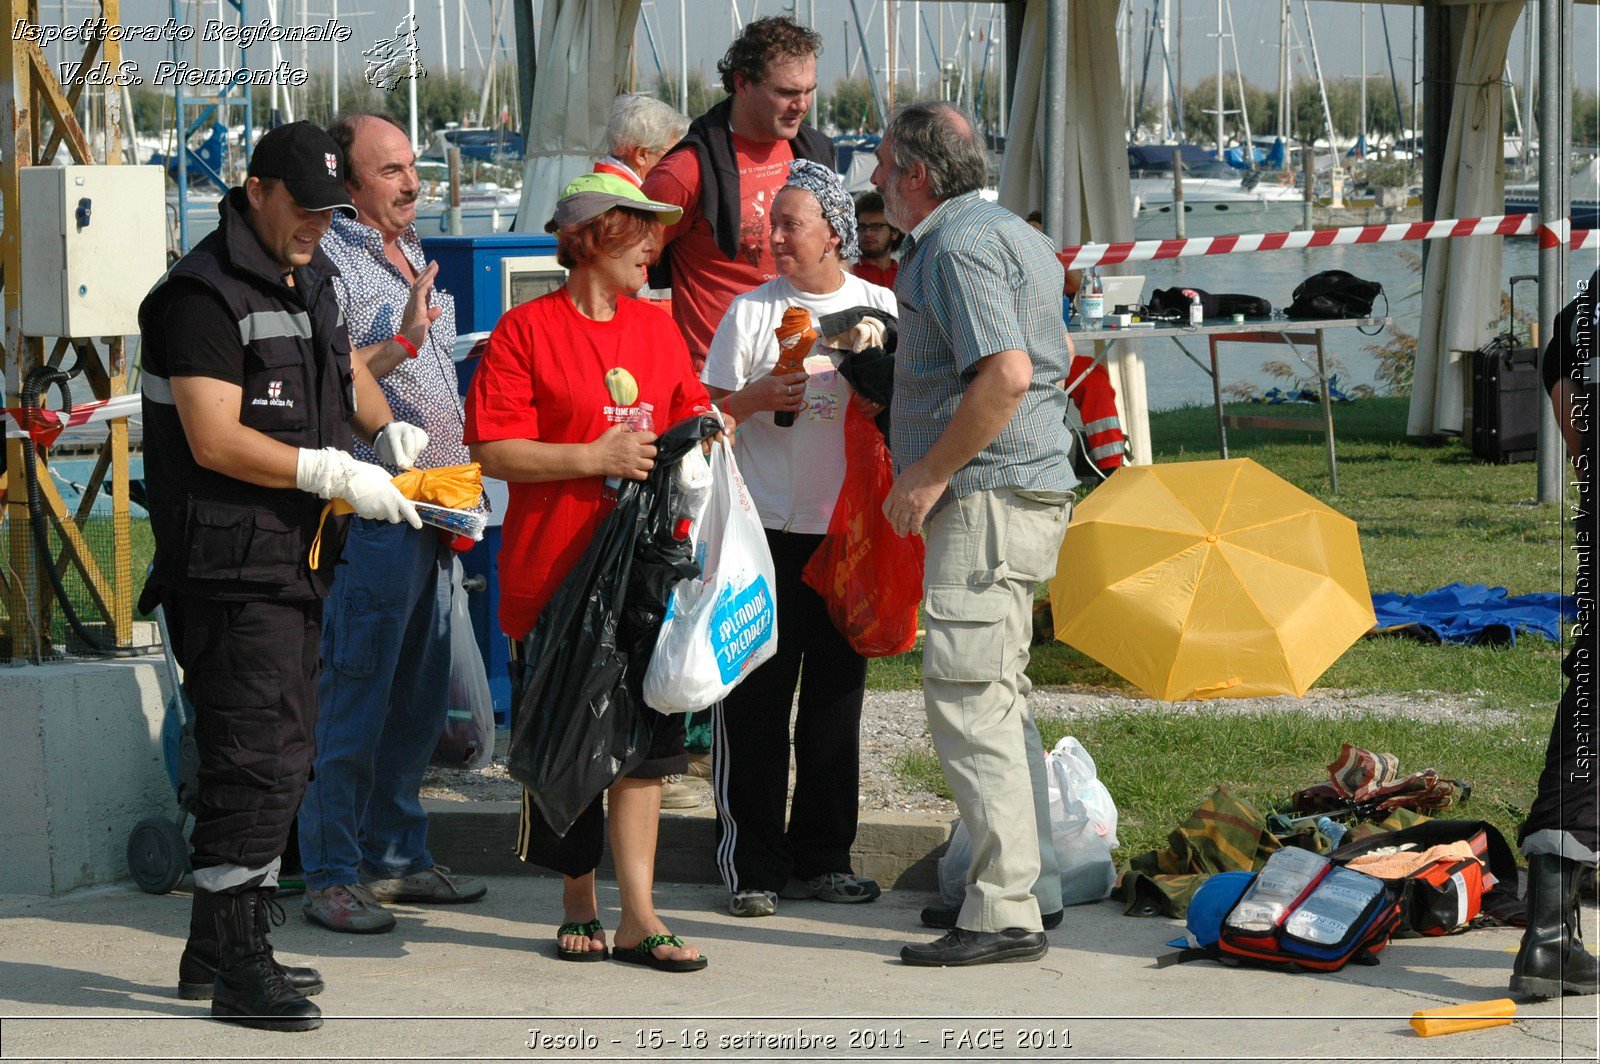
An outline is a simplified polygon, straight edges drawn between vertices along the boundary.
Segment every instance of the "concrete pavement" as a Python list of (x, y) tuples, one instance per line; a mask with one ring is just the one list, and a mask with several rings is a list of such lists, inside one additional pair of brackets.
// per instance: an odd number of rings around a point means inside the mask
[[(451, 1058), (557, 1060), (1253, 1059), (1257, 1060), (1596, 1059), (1597, 998), (1522, 1004), (1509, 1027), (1422, 1040), (1406, 1024), (1413, 1010), (1503, 997), (1519, 931), (1492, 928), (1449, 938), (1395, 942), (1375, 968), (1352, 967), (1333, 975), (1238, 970), (1204, 962), (1157, 969), (1154, 962), (1179, 926), (1171, 920), (1127, 918), (1114, 903), (1072, 908), (1042, 962), (950, 970), (912, 969), (897, 962), (899, 946), (933, 936), (916, 923), (929, 894), (899, 889), (864, 907), (783, 901), (776, 917), (742, 921), (724, 913), (720, 888), (693, 884), (662, 884), (656, 894), (667, 923), (711, 958), (706, 972), (673, 976), (612, 962), (572, 964), (555, 961), (550, 941), (559, 918), (559, 883), (550, 877), (494, 876), (484, 902), (463, 907), (397, 907), (398, 928), (380, 936), (337, 935), (305, 923), (297, 899), (286, 899), (290, 920), (273, 934), (280, 955), (321, 967), (329, 988), (316, 999), (329, 1019), (320, 1031), (296, 1035), (248, 1031), (209, 1021), (207, 1005), (178, 1000), (174, 980), (190, 905), (186, 893), (150, 897), (127, 885), (93, 888), (56, 898), (0, 896), (0, 1059), (166, 1059), (381, 1060)], [(615, 927), (616, 888), (602, 883), (602, 920)]]

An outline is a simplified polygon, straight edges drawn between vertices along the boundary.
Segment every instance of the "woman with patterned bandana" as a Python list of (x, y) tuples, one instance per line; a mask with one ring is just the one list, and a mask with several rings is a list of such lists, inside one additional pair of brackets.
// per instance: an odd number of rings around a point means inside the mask
[[(748, 917), (773, 915), (778, 897), (858, 904), (878, 898), (879, 884), (852, 872), (850, 856), (858, 821), (859, 737), (866, 663), (832, 625), (823, 599), (801, 580), (802, 570), (825, 536), (845, 475), (845, 410), (855, 392), (840, 370), (842, 353), (818, 342), (798, 372), (779, 372), (778, 327), (798, 308), (818, 330), (825, 315), (876, 310), (882, 323), (893, 323), (896, 307), (893, 292), (845, 272), (844, 264), (859, 257), (854, 205), (836, 172), (808, 160), (797, 160), (772, 203), (769, 240), (779, 277), (734, 299), (711, 344), (702, 377), (713, 399), (740, 419), (735, 455), (764, 526), (776, 571), (779, 641), (776, 655), (749, 675), (714, 713), (713, 786), (718, 808), (718, 865), (730, 893), (729, 912)], [(791, 713), (798, 687), (793, 747), (796, 769), (792, 805), (786, 822)]]

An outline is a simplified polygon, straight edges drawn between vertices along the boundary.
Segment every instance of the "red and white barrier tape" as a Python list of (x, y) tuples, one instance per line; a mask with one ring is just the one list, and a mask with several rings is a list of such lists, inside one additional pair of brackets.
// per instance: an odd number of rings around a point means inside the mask
[(1563, 218), (1553, 226), (1539, 225), (1534, 215), (1521, 214), (1340, 228), (1179, 239), (1137, 241), (1067, 247), (1058, 253), (1066, 268), (1077, 269), (1131, 262), (1274, 250), (1454, 238), (1490, 235), (1527, 235), (1537, 232), (1542, 248), (1568, 244), (1573, 251), (1600, 248), (1600, 230), (1570, 230), (1570, 220)]
[(4, 435), (10, 437), (30, 436), (38, 446), (48, 446), (66, 429), (130, 416), (140, 412), (141, 396), (136, 393), (74, 406), (70, 411), (36, 408), (24, 412), (21, 408), (0, 408), (0, 420), (7, 420)]

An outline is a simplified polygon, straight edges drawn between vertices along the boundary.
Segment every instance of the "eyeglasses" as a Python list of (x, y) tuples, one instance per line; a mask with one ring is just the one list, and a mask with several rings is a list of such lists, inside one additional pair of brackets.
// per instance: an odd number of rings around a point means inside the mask
[(887, 223), (858, 223), (858, 229), (862, 232), (878, 232), (891, 229), (891, 226)]

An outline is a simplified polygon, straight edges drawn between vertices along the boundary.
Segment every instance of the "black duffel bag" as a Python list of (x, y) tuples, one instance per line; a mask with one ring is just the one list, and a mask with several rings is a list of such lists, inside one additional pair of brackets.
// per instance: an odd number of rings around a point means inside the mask
[(1286, 317), (1300, 319), (1349, 319), (1370, 317), (1375, 299), (1384, 292), (1380, 283), (1363, 279), (1342, 270), (1328, 270), (1313, 275), (1302, 282), (1294, 291), (1292, 301), (1285, 311)]
[[(1205, 290), (1192, 287), (1186, 290), (1194, 292), (1199, 297), (1205, 319), (1230, 319), (1235, 314), (1242, 314), (1248, 317), (1267, 317), (1273, 312), (1270, 302), (1257, 296), (1228, 293), (1214, 294)], [(1174, 318), (1187, 323), (1191, 301), (1184, 288), (1154, 289), (1146, 306), (1147, 314), (1153, 318)]]

